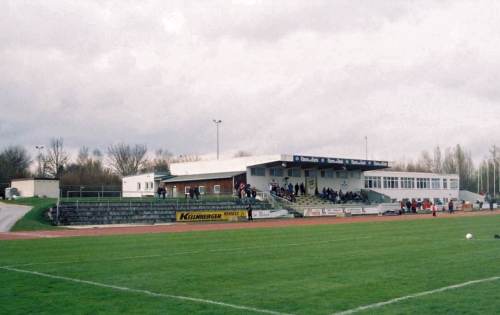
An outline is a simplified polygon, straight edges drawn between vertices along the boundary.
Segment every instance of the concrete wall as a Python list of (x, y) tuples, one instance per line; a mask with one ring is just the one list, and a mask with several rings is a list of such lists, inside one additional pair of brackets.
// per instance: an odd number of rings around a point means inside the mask
[(24, 180), (13, 180), (11, 183), (11, 187), (17, 188), (18, 191), (21, 197), (32, 197), (35, 195), (35, 191), (34, 180), (32, 179), (28, 179)]
[(123, 197), (135, 197), (150, 196), (154, 196), (157, 190), (160, 181), (155, 181), (155, 173), (145, 173), (145, 174), (123, 177), (122, 180), (122, 191)]
[(38, 180), (38, 179), (34, 181), (34, 191), (35, 195), (42, 197), (44, 196), (52, 198), (58, 198), (60, 193), (59, 185), (59, 181), (57, 180)]
[[(453, 199), (459, 199), (459, 188), (451, 188), (450, 183), (450, 179), (459, 180), (459, 176), (454, 174), (440, 174), (430, 173), (408, 172), (371, 171), (367, 172), (364, 172), (363, 176), (362, 187), (364, 187), (364, 177), (368, 176), (379, 177), (381, 178), (382, 188), (366, 188), (386, 195), (398, 201), (405, 199), (414, 199), (419, 200), (429, 199), (432, 201), (435, 199), (439, 199), (442, 201)], [(436, 189), (430, 188), (417, 188), (416, 183), (416, 178), (429, 178), (432, 186), (432, 179), (439, 179), (440, 183), (440, 188)], [(398, 188), (383, 188), (383, 177), (394, 177), (398, 178)], [(402, 188), (401, 177), (415, 178), (415, 188), (411, 189)], [(447, 179), (447, 188), (443, 188), (443, 179)]]
[(58, 180), (44, 179), (23, 179), (21, 180), (12, 180), (11, 187), (17, 188), (19, 192), (21, 197), (31, 197), (36, 196), (43, 197), (58, 198), (60, 193)]

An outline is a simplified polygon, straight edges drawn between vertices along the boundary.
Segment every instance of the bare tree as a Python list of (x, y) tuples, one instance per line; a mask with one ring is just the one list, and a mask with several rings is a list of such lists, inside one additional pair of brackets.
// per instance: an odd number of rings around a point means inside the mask
[(439, 146), (438, 146), (434, 148), (433, 161), (432, 172), (437, 173), (442, 173), (442, 161), (441, 150)]
[(148, 162), (146, 167), (145, 167), (147, 171), (156, 172), (160, 172), (168, 174), (170, 173), (170, 168), (169, 166), (171, 162), (173, 155), (167, 150), (159, 149), (155, 151), (155, 156), (152, 160)]
[(48, 146), (45, 159), (47, 167), (48, 174), (54, 177), (60, 177), (63, 172), (65, 167), (69, 160), (69, 155), (64, 149), (63, 142), (63, 138), (52, 138), (49, 147)]
[(119, 143), (119, 144), (108, 146), (108, 155), (109, 163), (111, 167), (115, 173), (121, 176), (126, 176), (135, 174), (144, 169), (147, 165), (147, 149), (146, 145), (136, 145), (132, 148), (129, 144)]
[(25, 148), (18, 146), (11, 146), (3, 150), (0, 154), (0, 182), (8, 181), (14, 178), (25, 177), (30, 176), (29, 167), (31, 163), (31, 159)]

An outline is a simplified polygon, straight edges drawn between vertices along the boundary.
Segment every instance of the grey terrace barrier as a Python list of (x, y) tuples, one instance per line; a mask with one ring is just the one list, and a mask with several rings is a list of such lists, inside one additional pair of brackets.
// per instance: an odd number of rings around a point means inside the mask
[[(72, 202), (64, 201), (60, 201), (57, 206), (51, 209), (49, 215), (54, 225), (90, 225), (113, 224), (150, 224), (174, 222), (176, 217), (176, 211), (226, 210), (243, 210), (247, 208), (248, 203), (226, 202), (213, 202), (171, 203), (167, 202), (129, 201), (78, 201)], [(272, 205), (267, 202), (257, 202), (253, 201), (251, 207), (255, 210), (262, 210), (271, 209)]]

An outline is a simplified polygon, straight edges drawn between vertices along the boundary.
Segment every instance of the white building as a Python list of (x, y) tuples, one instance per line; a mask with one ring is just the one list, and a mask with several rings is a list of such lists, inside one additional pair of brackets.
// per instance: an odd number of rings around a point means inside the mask
[(393, 199), (399, 201), (407, 199), (423, 200), (427, 199), (435, 203), (447, 203), (450, 199), (459, 200), (459, 176), (455, 174), (440, 174), (430, 173), (408, 172), (394, 172), (377, 170), (379, 171), (368, 171), (364, 173), (363, 188), (372, 190), (388, 196)]
[(127, 176), (122, 178), (122, 197), (137, 197), (154, 196), (158, 188), (161, 179), (168, 178), (164, 173), (157, 173), (152, 172), (135, 175)]
[(13, 179), (11, 182), (11, 187), (17, 189), (20, 197), (32, 197), (36, 196), (41, 197), (58, 198), (60, 193), (59, 184), (59, 179), (35, 178), (26, 178), (24, 179)]
[[(268, 192), (270, 183), (275, 183), (282, 187), (303, 183), (308, 194), (314, 194), (316, 189), (320, 192), (325, 188), (346, 192), (350, 191), (357, 192), (363, 189), (371, 190), (396, 200), (415, 199), (446, 202), (450, 199), (459, 199), (459, 175), (384, 171), (390, 164), (386, 161), (380, 161), (282, 154), (280, 155), (254, 156), (221, 160), (201, 161), (182, 163), (175, 163), (170, 165), (172, 175), (149, 173), (123, 178), (123, 196), (127, 197), (153, 196), (160, 184), (176, 185), (176, 188), (199, 186), (205, 188), (208, 178), (213, 181), (220, 180), (220, 182), (215, 182), (216, 186), (223, 184), (229, 172), (236, 174), (242, 172), (244, 181), (260, 191)], [(171, 196), (175, 190), (179, 194), (182, 189), (171, 189), (167, 191)]]

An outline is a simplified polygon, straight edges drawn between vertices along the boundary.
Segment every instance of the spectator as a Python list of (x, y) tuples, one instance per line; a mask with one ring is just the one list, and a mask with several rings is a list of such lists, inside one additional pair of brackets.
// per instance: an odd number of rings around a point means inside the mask
[(199, 188), (198, 186), (194, 188), (194, 194), (197, 200), (198, 200), (200, 195)]
[(452, 200), (450, 200), (448, 204), (448, 210), (450, 214), (453, 214), (454, 212), (454, 205)]

